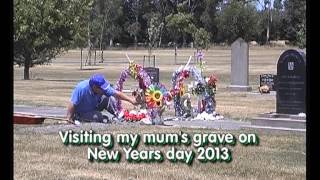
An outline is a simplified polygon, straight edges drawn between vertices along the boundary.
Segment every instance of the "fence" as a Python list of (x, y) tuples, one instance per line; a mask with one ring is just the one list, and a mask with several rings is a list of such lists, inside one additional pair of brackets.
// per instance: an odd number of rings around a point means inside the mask
[[(129, 56), (133, 60), (137, 63), (143, 65), (143, 67), (147, 66), (151, 67), (155, 67), (160, 64), (163, 65), (182, 65), (186, 63), (190, 56), (192, 56), (192, 60), (190, 64), (199, 64), (199, 58), (197, 58), (196, 49), (188, 49), (177, 49), (179, 50), (171, 49), (155, 49), (150, 57), (149, 57), (148, 53), (148, 49), (132, 50), (123, 49), (121, 50), (102, 50), (94, 49), (90, 51), (84, 49), (79, 51), (80, 63), (80, 67), (81, 69), (85, 66), (97, 65), (102, 64), (114, 64), (129, 63), (125, 56), (125, 53), (128, 52)], [(231, 51), (226, 54), (224, 50), (218, 50), (217, 53), (204, 51), (204, 55), (203, 59), (208, 65), (211, 62), (216, 61), (220, 59), (225, 59), (230, 56)]]

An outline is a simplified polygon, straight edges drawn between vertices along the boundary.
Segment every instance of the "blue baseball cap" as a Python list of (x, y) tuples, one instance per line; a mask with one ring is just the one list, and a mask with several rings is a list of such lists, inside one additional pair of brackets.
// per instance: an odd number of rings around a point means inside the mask
[(105, 79), (103, 75), (101, 74), (95, 74), (91, 76), (89, 82), (90, 86), (96, 85), (97, 86), (104, 90), (108, 90), (107, 89), (109, 85), (108, 81), (106, 80)]

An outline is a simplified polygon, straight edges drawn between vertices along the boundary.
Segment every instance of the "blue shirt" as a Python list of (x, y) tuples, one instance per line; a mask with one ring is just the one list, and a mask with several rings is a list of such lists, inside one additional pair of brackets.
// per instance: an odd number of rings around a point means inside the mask
[[(101, 98), (102, 95), (95, 94), (92, 90), (89, 84), (89, 80), (86, 80), (79, 82), (75, 88), (72, 93), (71, 100), (71, 101), (75, 107), (75, 112), (78, 113), (84, 113), (92, 111), (95, 111), (97, 106), (100, 102)], [(109, 96), (113, 96), (115, 94), (115, 90), (109, 85), (107, 89), (105, 91), (105, 95)]]

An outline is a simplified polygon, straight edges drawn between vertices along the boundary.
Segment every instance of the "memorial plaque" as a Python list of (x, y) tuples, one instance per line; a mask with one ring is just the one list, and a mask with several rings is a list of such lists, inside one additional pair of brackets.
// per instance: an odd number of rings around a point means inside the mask
[(282, 53), (278, 61), (277, 68), (277, 79), (276, 86), (277, 92), (276, 101), (276, 112), (284, 114), (297, 114), (302, 112), (306, 114), (306, 90), (306, 59), (305, 54), (301, 51), (291, 49)]
[(149, 76), (150, 76), (152, 84), (153, 83), (159, 83), (159, 68), (149, 67), (145, 67), (144, 69)]
[(264, 85), (267, 85), (270, 89), (270, 91), (274, 91), (276, 90), (275, 87), (276, 75), (272, 74), (261, 74), (260, 77), (260, 87)]

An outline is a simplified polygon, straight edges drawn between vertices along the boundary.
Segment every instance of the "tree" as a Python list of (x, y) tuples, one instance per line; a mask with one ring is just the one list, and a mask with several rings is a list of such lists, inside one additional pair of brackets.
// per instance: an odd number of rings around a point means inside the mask
[(303, 21), (298, 27), (299, 29), (297, 33), (297, 44), (301, 49), (306, 47), (306, 28), (305, 21)]
[(192, 24), (192, 18), (191, 14), (187, 14), (179, 12), (176, 14), (171, 14), (166, 17), (167, 27), (172, 33), (175, 43), (177, 42), (178, 38), (182, 36), (183, 40), (183, 46), (185, 45), (186, 41), (186, 36), (189, 32), (190, 35), (190, 32), (189, 25)]
[(104, 33), (107, 37), (109, 41), (109, 45), (112, 46), (113, 42), (113, 38), (114, 39), (120, 36), (122, 32), (122, 27), (121, 21), (123, 14), (123, 9), (121, 5), (121, 1), (115, 0), (109, 0), (109, 3), (105, 5), (109, 7), (105, 9), (106, 16), (105, 17), (105, 33)]
[(273, 8), (271, 12), (272, 18), (270, 30), (270, 39), (276, 39), (274, 40), (284, 39), (285, 37), (285, 30), (284, 32), (285, 26), (283, 25), (285, 25), (284, 21), (285, 21), (284, 15), (284, 11), (282, 3), (282, 0), (274, 0)]
[[(133, 22), (129, 22), (131, 23), (128, 25), (127, 31), (130, 35), (134, 37), (134, 45), (136, 48), (138, 40), (138, 36), (141, 31), (141, 25), (139, 21), (139, 17), (141, 14), (142, 4), (141, 0), (127, 0), (124, 2), (128, 3), (129, 9), (131, 13), (133, 16)], [(130, 19), (132, 19), (131, 17)]]
[(222, 0), (206, 0), (205, 3), (205, 9), (202, 14), (200, 18), (201, 21), (205, 30), (211, 33), (212, 34), (217, 34), (218, 29), (217, 24), (216, 15), (217, 17), (217, 8), (219, 4)]
[(220, 11), (219, 12), (217, 18), (219, 30), (218, 31), (218, 36), (220, 36), (222, 40), (226, 41), (230, 44), (239, 37), (241, 37), (247, 41), (252, 40), (257, 31), (258, 19), (258, 18), (255, 7), (250, 4), (251, 3), (247, 3), (240, 1), (233, 1)]
[(286, 28), (286, 35), (287, 39), (297, 45), (299, 44), (303, 44), (303, 40), (304, 42), (306, 37), (305, 37), (306, 17), (306, 1), (296, 0), (285, 0), (284, 3), (285, 14)]
[[(151, 15), (144, 14), (146, 15), (143, 16), (148, 16), (151, 18), (145, 18), (149, 20), (148, 21), (152, 18), (154, 14), (158, 14), (158, 21), (163, 22), (161, 23), (165, 24), (165, 17), (169, 15), (173, 10), (171, 6), (170, 6), (168, 1), (158, 0), (152, 0), (150, 3), (152, 8)], [(163, 33), (165, 29), (165, 25), (160, 31), (159, 37), (159, 41), (158, 45), (160, 48), (162, 41), (162, 37), (164, 33)]]
[(148, 47), (149, 55), (149, 60), (151, 55), (152, 49), (153, 49), (160, 38), (160, 33), (161, 33), (163, 26), (164, 28), (164, 24), (159, 18), (160, 14), (154, 14), (150, 20), (149, 23), (148, 32), (148, 36), (149, 44), (148, 42), (149, 49)]
[(141, 26), (139, 22), (134, 22), (128, 26), (127, 29), (127, 30), (130, 35), (130, 36), (134, 37), (134, 46), (136, 47), (138, 39), (139, 38), (137, 38), (141, 30)]
[(271, 0), (264, 0), (264, 6), (265, 4), (264, 9), (265, 7), (264, 11), (266, 12), (266, 16), (267, 20), (266, 27), (267, 31), (266, 29), (266, 43), (270, 42), (269, 41), (270, 33), (270, 25), (272, 21), (271, 10), (272, 6), (271, 5)]
[(211, 33), (207, 32), (204, 28), (199, 28), (199, 30), (198, 28), (194, 34), (193, 33), (193, 38), (195, 43), (195, 47), (198, 49), (205, 49), (207, 50), (209, 48), (211, 35), (209, 34)]
[(72, 44), (82, 42), (76, 39), (79, 37), (85, 36), (85, 34), (78, 34), (85, 32), (78, 29), (85, 28), (81, 25), (86, 24), (82, 22), (88, 15), (92, 2), (91, 0), (73, 1), (61, 1), (49, 0), (45, 1), (41, 0), (14, 0), (14, 62), (21, 66), (24, 66), (24, 79), (26, 80), (30, 79), (29, 74), (29, 69), (35, 65), (48, 63), (60, 53), (68, 49)]

